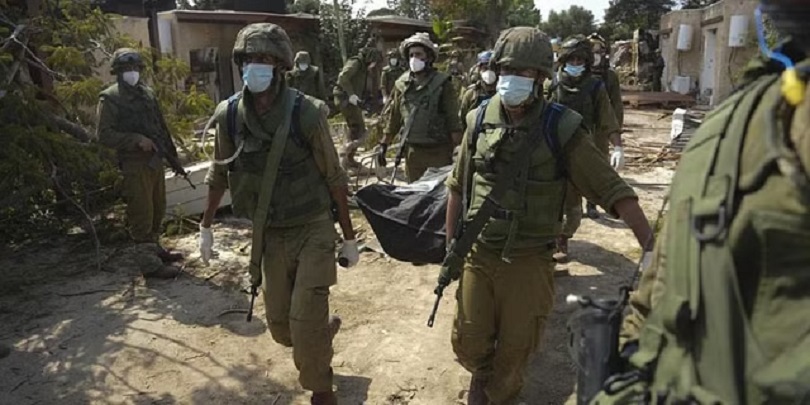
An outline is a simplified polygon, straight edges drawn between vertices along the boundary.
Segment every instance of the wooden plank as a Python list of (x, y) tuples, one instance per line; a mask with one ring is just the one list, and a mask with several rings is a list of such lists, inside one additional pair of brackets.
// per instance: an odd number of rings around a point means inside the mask
[[(204, 179), (212, 162), (201, 162), (185, 168), (189, 175), (190, 181), (195, 185), (196, 189), (193, 189), (183, 177), (176, 176), (170, 171), (166, 171), (166, 188), (167, 216), (186, 216), (202, 214), (205, 208), (208, 190), (208, 186), (204, 184)], [(231, 205), (231, 197), (227, 190), (220, 204), (220, 208)]]

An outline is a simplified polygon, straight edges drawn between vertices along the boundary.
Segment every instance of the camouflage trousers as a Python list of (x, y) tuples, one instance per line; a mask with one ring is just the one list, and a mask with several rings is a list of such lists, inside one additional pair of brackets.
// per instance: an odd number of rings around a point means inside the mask
[(126, 211), (129, 234), (136, 243), (143, 243), (148, 242), (157, 243), (161, 232), (161, 228), (166, 209), (165, 173), (162, 165), (156, 168), (149, 167), (146, 161), (124, 161), (121, 165), (123, 178), (122, 187), (122, 192), (126, 205)]
[(548, 317), (553, 307), (555, 294), (551, 251), (513, 257), (511, 263), (503, 262), (497, 252), (476, 246), (468, 257), (462, 274), (457, 292), (457, 308), (452, 337), (452, 346), (460, 364), (474, 375), (488, 379), (485, 391), (491, 405), (511, 404), (516, 402), (523, 385), (523, 378), (529, 358), (539, 347), (539, 343)]
[(405, 155), (406, 167), (406, 171), (409, 183), (413, 183), (417, 180), (425, 173), (428, 168), (435, 167), (443, 167), (452, 164), (453, 152), (453, 148), (452, 144), (440, 144), (438, 145), (406, 145), (407, 149)]
[(333, 354), (332, 342), (328, 325), (330, 286), (336, 284), (335, 245), (337, 234), (332, 220), (328, 218), (301, 226), (286, 228), (272, 228), (267, 231), (262, 267), (263, 283), (262, 287), (268, 327), (274, 340), (283, 346), (292, 347), (294, 363), (299, 372), (299, 381), (303, 388), (315, 392), (331, 391), (333, 375), (331, 365)]

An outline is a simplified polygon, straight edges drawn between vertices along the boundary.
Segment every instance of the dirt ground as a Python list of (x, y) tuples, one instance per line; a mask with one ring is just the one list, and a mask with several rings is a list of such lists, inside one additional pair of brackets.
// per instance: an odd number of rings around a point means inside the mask
[[(198, 261), (196, 233), (168, 241), (189, 257), (181, 277), (166, 281), (147, 281), (137, 276), (122, 249), (102, 247), (99, 273), (92, 241), (85, 235), (48, 239), (21, 252), (5, 252), (0, 258), (0, 344), (11, 345), (12, 353), (0, 361), (0, 404), (308, 404), (308, 395), (298, 384), (290, 350), (273, 342), (266, 329), (263, 304), (258, 299), (253, 322), (247, 324), (243, 313), (223, 313), (228, 310), (247, 308), (249, 296), (239, 290), (248, 257), (248, 227), (228, 220), (215, 225), (215, 246), (220, 256), (207, 267)], [(343, 327), (335, 340), (335, 380), (340, 404), (464, 404), (469, 375), (455, 362), (449, 340), (453, 313), (455, 284), (444, 295), (434, 329), (426, 327), (438, 270), (436, 266), (413, 267), (371, 252), (362, 254), (360, 266), (339, 270), (339, 284), (332, 289), (332, 310), (343, 318)], [(568, 352), (566, 323), (575, 308), (564, 304), (566, 294), (613, 295), (632, 278), (640, 252), (630, 230), (619, 221), (605, 218), (594, 221), (586, 219), (571, 246), (572, 262), (558, 269), (570, 271), (571, 276), (556, 278), (556, 306), (545, 332), (541, 351), (532, 359), (523, 396), (527, 404), (561, 404), (572, 399), (576, 374)], [(630, 165), (621, 173), (636, 188), (647, 216), (654, 221), (672, 174), (671, 161), (646, 166)], [(628, 111), (625, 137), (630, 160), (639, 157), (638, 147), (668, 143), (670, 118), (661, 111)], [(355, 223), (370, 235), (363, 221)]]

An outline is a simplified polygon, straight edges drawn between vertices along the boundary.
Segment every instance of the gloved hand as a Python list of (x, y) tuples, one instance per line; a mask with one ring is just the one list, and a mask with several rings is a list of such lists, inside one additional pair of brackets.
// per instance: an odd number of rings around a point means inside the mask
[(357, 246), (356, 240), (345, 240), (340, 250), (339, 255), (340, 258), (344, 258), (348, 260), (348, 265), (345, 267), (350, 268), (356, 265), (359, 261), (359, 252)]
[(387, 104), (389, 99), (387, 98), (389, 97), (383, 97), (383, 103), (384, 105)]
[(625, 162), (623, 148), (618, 146), (614, 146), (613, 151), (610, 158), (610, 162), (613, 167), (617, 170), (621, 170), (624, 166)]
[(359, 102), (359, 97), (356, 95), (353, 95), (349, 96), (348, 102), (353, 105), (357, 106)]
[(464, 264), (464, 259), (449, 251), (448, 252), (441, 267), (438, 282), (439, 285), (447, 286), (453, 281), (458, 280), (461, 276)]
[(387, 162), (386, 161), (386, 156), (385, 156), (387, 152), (388, 146), (386, 143), (379, 143), (375, 149), (375, 153), (377, 153), (377, 162), (380, 167), (385, 167)]
[(205, 228), (201, 223), (200, 228), (199, 247), (202, 261), (207, 265), (213, 253), (212, 246), (213, 248), (213, 234), (210, 228)]

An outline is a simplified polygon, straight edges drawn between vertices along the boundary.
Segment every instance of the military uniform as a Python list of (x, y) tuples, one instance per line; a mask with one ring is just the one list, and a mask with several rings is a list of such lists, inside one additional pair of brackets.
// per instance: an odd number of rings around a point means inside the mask
[(484, 101), (492, 97), (496, 92), (494, 84), (489, 90), (480, 80), (472, 85), (468, 86), (462, 94), (459, 103), (459, 115), (462, 120), (462, 129), (466, 131), (466, 117), (469, 112), (475, 109)]
[[(407, 70), (400, 61), (397, 64), (393, 66), (389, 63), (382, 69), (380, 81), (381, 92), (386, 99), (389, 99), (392, 93), (394, 85), (397, 79), (403, 75)], [(397, 58), (398, 54), (397, 49), (393, 49), (388, 53), (389, 60)]]
[[(573, 77), (561, 70), (558, 74), (558, 81), (551, 94), (551, 100), (564, 105), (581, 114), (583, 118), (583, 125), (591, 132), (595, 144), (602, 153), (605, 160), (609, 152), (609, 136), (621, 132), (603, 81), (587, 71), (579, 77)], [(564, 222), (560, 244), (560, 249), (563, 254), (560, 261), (564, 261), (567, 253), (567, 242), (576, 232), (581, 224), (583, 214), (582, 205), (582, 197), (575, 187), (571, 187), (569, 192), (566, 196)], [(566, 58), (571, 56), (575, 52), (591, 52), (588, 47), (580, 50), (565, 50), (559, 59), (564, 66)]]
[[(325, 100), (327, 96), (322, 73), (318, 67), (311, 64), (311, 59), (309, 53), (305, 51), (299, 51), (296, 55), (294, 62), (294, 69), (286, 73), (286, 79), (290, 87), (297, 89), (310, 96), (318, 99)], [(308, 64), (307, 70), (301, 70), (300, 64)]]
[[(458, 102), (457, 95), (447, 74), (431, 70), (422, 82), (418, 82), (413, 75), (403, 75), (396, 81), (392, 95), (385, 133), (396, 134), (404, 131), (408, 121), (412, 120), (409, 134), (402, 133), (401, 136), (407, 137), (405, 158), (407, 167), (407, 175), (410, 182), (417, 181), (429, 167), (441, 167), (451, 164), (454, 145), (450, 134), (462, 132), (458, 114)], [(410, 117), (414, 112), (416, 116)]]
[[(255, 285), (261, 282), (269, 330), (274, 340), (284, 346), (291, 347), (300, 382), (305, 389), (328, 396), (330, 401), (319, 403), (313, 395), (313, 403), (331, 404), (333, 373), (330, 365), (333, 354), (331, 339), (335, 331), (329, 328), (329, 290), (336, 282), (335, 251), (336, 234), (330, 209), (332, 202), (329, 190), (347, 187), (348, 179), (339, 162), (326, 119), (328, 110), (324, 102), (298, 93), (283, 81), (274, 80), (268, 90), (274, 93), (273, 103), (266, 112), (258, 114), (250, 90), (237, 99), (220, 103), (215, 112), (217, 127), (214, 158), (220, 160), (236, 156), (229, 164), (211, 164), (206, 180), (212, 190), (230, 189), (234, 214), (253, 220), (254, 229), (265, 229), (262, 238), (253, 237), (252, 254), (260, 259), (260, 272), (251, 258), (251, 281)], [(238, 67), (245, 54), (249, 52), (271, 54), (291, 65), (292, 57), (289, 40), (283, 30), (273, 24), (260, 23), (246, 26), (237, 37), (234, 58)], [(281, 154), (276, 176), (267, 207), (258, 206), (267, 191), (266, 165), (272, 160), (276, 138), (285, 134), (287, 138)], [(228, 114), (229, 103), (234, 103), (236, 114)], [(290, 122), (289, 129), (282, 128), (282, 122)], [(236, 119), (235, 124), (228, 122), (229, 116)], [(227, 128), (234, 128), (236, 132), (231, 135)], [(276, 69), (288, 67), (280, 64)], [(238, 152), (240, 142), (244, 147)]]
[(366, 133), (366, 128), (363, 114), (360, 106), (349, 103), (350, 96), (357, 96), (361, 101), (368, 90), (369, 76), (370, 72), (368, 67), (371, 62), (379, 62), (380, 58), (379, 51), (371, 48), (364, 48), (360, 54), (349, 59), (344, 66), (338, 77), (337, 84), (333, 90), (335, 105), (339, 107), (349, 128), (349, 141), (344, 150), (350, 163), (354, 164), (353, 155)]
[(126, 211), (130, 235), (135, 242), (142, 243), (146, 242), (157, 243), (161, 232), (161, 228), (166, 208), (165, 173), (162, 158), (153, 150), (146, 152), (137, 145), (144, 138), (150, 139), (155, 143), (160, 143), (164, 150), (176, 157), (177, 153), (155, 96), (151, 89), (139, 82), (134, 86), (118, 81), (99, 94), (97, 136), (101, 144), (116, 150), (123, 177), (122, 189), (126, 204)]
[(624, 109), (619, 78), (616, 72), (612, 69), (607, 68), (606, 70), (594, 72), (594, 76), (598, 78), (604, 82), (607, 93), (619, 128), (623, 128), (624, 118)]
[[(450, 201), (459, 201), (466, 185), (469, 189), (469, 207), (464, 215), (465, 221), (472, 221), (489, 196), (499, 176), (519, 153), (525, 153), (522, 140), (537, 128), (551, 128), (555, 134), (542, 138), (557, 140), (560, 151), (554, 152), (548, 143), (541, 141), (531, 153), (526, 166), (498, 204), (498, 210), (487, 222), (470, 253), (466, 256), (457, 294), (457, 309), (451, 342), (459, 362), (473, 374), (469, 404), (510, 404), (516, 400), (520, 392), (528, 359), (537, 349), (554, 301), (554, 286), (552, 254), (555, 239), (560, 233), (563, 202), (570, 181), (584, 194), (613, 213), (618, 202), (636, 198), (635, 193), (610, 167), (594, 144), (591, 136), (581, 124), (582, 116), (569, 109), (563, 109), (555, 126), (549, 125), (547, 104), (538, 92), (520, 104), (526, 113), (520, 121), (510, 122), (504, 106), (511, 87), (507, 84), (516, 82), (521, 77), (502, 77), (505, 96), (496, 93), (487, 105), (470, 112), (459, 158), (446, 184), (451, 193)], [(552, 53), (548, 37), (536, 28), (518, 27), (502, 32), (493, 52), (491, 67), (505, 65), (514, 70), (533, 69), (551, 75)], [(477, 117), (484, 109), (479, 134), (475, 137)]]

